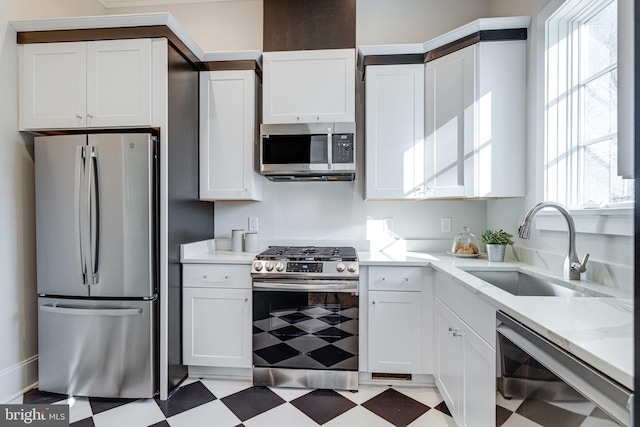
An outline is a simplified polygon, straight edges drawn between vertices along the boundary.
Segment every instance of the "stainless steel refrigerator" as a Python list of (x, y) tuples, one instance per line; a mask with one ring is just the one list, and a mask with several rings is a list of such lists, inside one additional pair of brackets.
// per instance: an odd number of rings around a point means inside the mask
[(35, 138), (37, 271), (39, 354), (39, 388), (43, 391), (95, 397), (144, 398), (153, 396), (157, 390), (157, 307), (156, 192), (154, 137), (148, 133), (50, 136)]

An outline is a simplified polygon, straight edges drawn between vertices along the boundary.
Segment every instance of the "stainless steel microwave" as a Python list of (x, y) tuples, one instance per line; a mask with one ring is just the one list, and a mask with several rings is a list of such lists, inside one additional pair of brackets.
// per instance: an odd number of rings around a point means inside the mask
[(260, 173), (272, 181), (350, 181), (354, 179), (356, 170), (355, 135), (355, 123), (315, 123), (311, 124), (261, 124), (260, 155)]

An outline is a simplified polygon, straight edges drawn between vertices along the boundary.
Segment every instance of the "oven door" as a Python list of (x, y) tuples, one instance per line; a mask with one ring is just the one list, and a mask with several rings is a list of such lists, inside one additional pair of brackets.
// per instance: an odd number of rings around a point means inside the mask
[(323, 280), (273, 281), (253, 281), (253, 348), (254, 384), (256, 380), (256, 372), (268, 372), (268, 376), (274, 377), (274, 370), (303, 370), (306, 376), (312, 375), (308, 371), (333, 372), (350, 372), (356, 379), (356, 385), (328, 387), (326, 377), (320, 384), (309, 385), (318, 388), (357, 388), (359, 311), (358, 304), (358, 281), (327, 281)]
[(621, 425), (626, 426), (630, 425), (630, 414), (629, 407), (633, 393), (563, 350), (502, 312), (497, 312), (498, 325), (497, 330), (497, 385), (498, 393), (509, 402), (505, 404), (515, 411), (515, 416), (498, 404), (496, 411), (498, 425), (516, 422), (515, 419), (505, 423), (505, 418), (513, 416), (527, 419), (545, 427), (566, 426), (570, 425), (611, 427)]

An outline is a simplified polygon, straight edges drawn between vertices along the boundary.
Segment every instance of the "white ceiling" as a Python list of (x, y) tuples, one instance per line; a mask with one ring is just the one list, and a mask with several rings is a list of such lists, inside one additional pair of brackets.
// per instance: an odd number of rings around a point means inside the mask
[(121, 7), (146, 6), (169, 5), (196, 3), (216, 2), (221, 1), (235, 1), (233, 0), (99, 0), (101, 4), (108, 8)]

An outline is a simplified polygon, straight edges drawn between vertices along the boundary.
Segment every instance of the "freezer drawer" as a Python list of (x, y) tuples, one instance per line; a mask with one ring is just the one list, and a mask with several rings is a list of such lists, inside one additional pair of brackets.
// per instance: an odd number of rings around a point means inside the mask
[(83, 300), (39, 298), (39, 388), (43, 391), (74, 395), (100, 397), (143, 398), (153, 397), (157, 389), (156, 370), (156, 327), (154, 321), (157, 301), (129, 300)]

